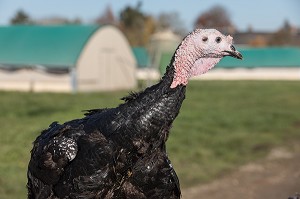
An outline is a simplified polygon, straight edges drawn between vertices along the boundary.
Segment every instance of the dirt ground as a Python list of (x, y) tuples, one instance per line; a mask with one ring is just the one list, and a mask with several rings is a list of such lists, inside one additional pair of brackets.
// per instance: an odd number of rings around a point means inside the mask
[(183, 190), (182, 195), (182, 199), (288, 199), (288, 197), (300, 192), (300, 143), (295, 144), (294, 150), (288, 150), (284, 148), (277, 148), (272, 150), (266, 159), (261, 160), (254, 163), (250, 163), (227, 175), (208, 184), (198, 186)]

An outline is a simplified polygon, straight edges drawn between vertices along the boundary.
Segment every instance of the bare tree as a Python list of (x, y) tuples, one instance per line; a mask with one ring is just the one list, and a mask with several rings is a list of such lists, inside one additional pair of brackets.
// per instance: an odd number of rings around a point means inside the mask
[(172, 12), (168, 13), (162, 13), (158, 16), (157, 21), (157, 29), (171, 29), (173, 32), (182, 36), (186, 35), (187, 31), (188, 32), (184, 24), (180, 18), (180, 17), (179, 13), (175, 12)]
[(10, 20), (10, 23), (13, 24), (27, 24), (32, 23), (30, 18), (28, 14), (24, 11), (22, 10), (18, 10), (14, 17)]
[(251, 46), (256, 47), (264, 47), (268, 45), (268, 43), (265, 37), (259, 35), (255, 36), (252, 40), (250, 40), (248, 44)]
[(117, 21), (114, 15), (110, 6), (108, 5), (103, 14), (94, 21), (98, 24), (108, 24), (117, 25)]
[(200, 15), (199, 16), (196, 20), (194, 26), (196, 28), (214, 28), (222, 31), (223, 32), (232, 32), (234, 31), (234, 27), (230, 19), (230, 17), (226, 9), (223, 7), (219, 5), (217, 5), (213, 7)]
[(292, 44), (293, 36), (292, 31), (292, 27), (289, 22), (290, 21), (285, 20), (283, 26), (278, 31), (274, 33), (269, 42), (270, 45), (273, 46), (291, 45)]
[(35, 19), (34, 22), (35, 24), (46, 25), (54, 25), (71, 24), (80, 24), (82, 23), (80, 18), (69, 19), (64, 17), (56, 16), (50, 16), (52, 17), (48, 17), (39, 19)]

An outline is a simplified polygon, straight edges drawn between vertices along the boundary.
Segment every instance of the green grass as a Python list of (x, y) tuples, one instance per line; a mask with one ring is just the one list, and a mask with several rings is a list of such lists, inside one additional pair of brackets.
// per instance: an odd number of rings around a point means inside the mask
[[(186, 187), (211, 180), (235, 168), (239, 165), (264, 156), (270, 148), (280, 145), (287, 145), (291, 140), (300, 139), (300, 82), (250, 81), (191, 81), (188, 87), (187, 96), (180, 113), (173, 126), (167, 146), (170, 158), (179, 176), (182, 186)], [(26, 172), (30, 154), (31, 144), (37, 135), (53, 121), (58, 121), (62, 123), (68, 120), (82, 117), (82, 110), (99, 107), (113, 107), (120, 103), (119, 98), (123, 96), (128, 92), (119, 92), (79, 94), (18, 93), (17, 92), (0, 92), (0, 199), (26, 198)]]

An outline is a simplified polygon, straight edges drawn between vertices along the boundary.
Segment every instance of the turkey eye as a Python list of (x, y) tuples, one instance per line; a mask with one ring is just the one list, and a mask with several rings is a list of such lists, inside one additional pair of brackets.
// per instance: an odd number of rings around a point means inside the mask
[(219, 37), (217, 37), (215, 41), (218, 43), (220, 43), (222, 39)]
[(204, 37), (203, 36), (202, 41), (206, 42), (208, 39), (208, 37)]

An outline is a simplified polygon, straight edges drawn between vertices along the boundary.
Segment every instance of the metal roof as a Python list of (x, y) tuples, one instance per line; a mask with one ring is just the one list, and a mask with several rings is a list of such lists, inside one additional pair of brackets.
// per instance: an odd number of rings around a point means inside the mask
[(83, 48), (90, 37), (100, 26), (94, 25), (69, 25), (47, 26), (23, 25), (18, 26), (4, 26), (0, 27), (0, 65), (13, 65), (17, 67), (22, 67), (28, 65), (41, 65), (52, 68), (63, 68), (74, 67)]

